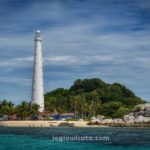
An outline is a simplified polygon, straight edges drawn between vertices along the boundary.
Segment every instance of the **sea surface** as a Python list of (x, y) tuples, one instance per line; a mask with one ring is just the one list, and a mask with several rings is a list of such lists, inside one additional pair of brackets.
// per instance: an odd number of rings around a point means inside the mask
[(89, 128), (59, 127), (56, 128), (52, 127), (47, 128), (17, 127), (0, 127), (0, 150), (150, 150), (150, 128)]

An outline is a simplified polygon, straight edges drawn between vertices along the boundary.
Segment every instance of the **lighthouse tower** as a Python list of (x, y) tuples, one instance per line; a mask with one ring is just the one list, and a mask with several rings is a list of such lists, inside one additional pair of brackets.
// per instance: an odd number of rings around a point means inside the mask
[(38, 29), (38, 31), (36, 31), (35, 36), (35, 44), (34, 61), (33, 75), (32, 86), (32, 103), (35, 103), (39, 105), (39, 111), (42, 112), (44, 111), (44, 98), (43, 81), (43, 75), (42, 58), (42, 38), (41, 33)]

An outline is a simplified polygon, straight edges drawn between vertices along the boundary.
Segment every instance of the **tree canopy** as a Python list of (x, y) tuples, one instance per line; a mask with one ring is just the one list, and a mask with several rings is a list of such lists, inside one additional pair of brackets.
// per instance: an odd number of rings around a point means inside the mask
[(16, 114), (18, 118), (23, 119), (27, 119), (27, 118), (32, 116), (30, 115), (38, 115), (39, 112), (38, 111), (39, 106), (36, 104), (31, 104), (30, 102), (22, 101), (21, 104), (20, 104), (16, 106), (10, 101), (6, 100), (2, 100), (1, 102), (0, 100), (0, 115), (6, 115), (10, 116)]
[(77, 79), (74, 83), (69, 89), (59, 88), (50, 92), (45, 93), (45, 107), (47, 111), (64, 112), (74, 112), (76, 116), (76, 117), (80, 118), (83, 117), (88, 118), (92, 116), (100, 115), (104, 115), (107, 117), (113, 117), (111, 118), (121, 117), (131, 111), (135, 105), (143, 103), (145, 103), (145, 101), (135, 95), (134, 92), (129, 89), (125, 86), (119, 83), (108, 84), (100, 79), (96, 78), (91, 78), (93, 79)]

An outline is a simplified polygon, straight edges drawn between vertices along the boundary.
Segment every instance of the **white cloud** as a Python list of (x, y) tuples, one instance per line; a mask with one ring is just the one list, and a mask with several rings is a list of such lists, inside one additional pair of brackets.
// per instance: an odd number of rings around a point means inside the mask
[(73, 56), (49, 56), (49, 57), (44, 60), (46, 60), (50, 62), (75, 62), (76, 60), (77, 59)]
[(78, 55), (74, 56), (65, 55), (63, 56), (49, 56), (45, 58), (44, 59), (45, 65), (51, 64), (58, 65), (64, 65), (68, 64), (73, 65), (71, 64), (75, 65), (79, 65), (79, 66), (83, 65), (87, 65), (100, 62), (112, 62), (114, 61), (115, 63), (116, 59), (111, 56), (103, 55), (99, 55), (83, 56), (85, 55), (79, 56)]
[(28, 62), (32, 62), (33, 60), (33, 56), (28, 56), (30, 57), (26, 57), (14, 58), (13, 61)]
[(32, 63), (33, 59), (33, 56), (28, 56), (30, 57), (21, 57), (11, 58), (7, 59), (9, 58), (3, 59), (1, 59), (0, 62), (0, 67), (5, 67), (3, 68), (8, 67), (12, 67), (14, 69), (18, 67), (25, 67), (30, 65), (27, 63), (34, 64)]

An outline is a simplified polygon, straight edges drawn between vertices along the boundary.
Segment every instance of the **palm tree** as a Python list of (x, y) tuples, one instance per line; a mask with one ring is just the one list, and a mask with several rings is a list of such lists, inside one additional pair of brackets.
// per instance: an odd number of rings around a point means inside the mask
[(91, 92), (92, 99), (90, 107), (90, 117), (95, 116), (97, 111), (98, 106), (99, 108), (100, 103), (99, 99), (99, 95), (96, 90), (95, 90)]
[(21, 103), (21, 104), (16, 107), (17, 115), (17, 116), (22, 118), (23, 120), (28, 118), (30, 115), (30, 104), (28, 102), (24, 101)]
[(28, 104), (30, 105), (30, 113), (33, 115), (38, 115), (39, 113), (38, 108), (39, 110), (39, 105), (34, 103), (32, 104), (33, 103)]
[(12, 115), (14, 112), (14, 104), (12, 102), (5, 100), (1, 101), (0, 102), (0, 114), (7, 115)]

